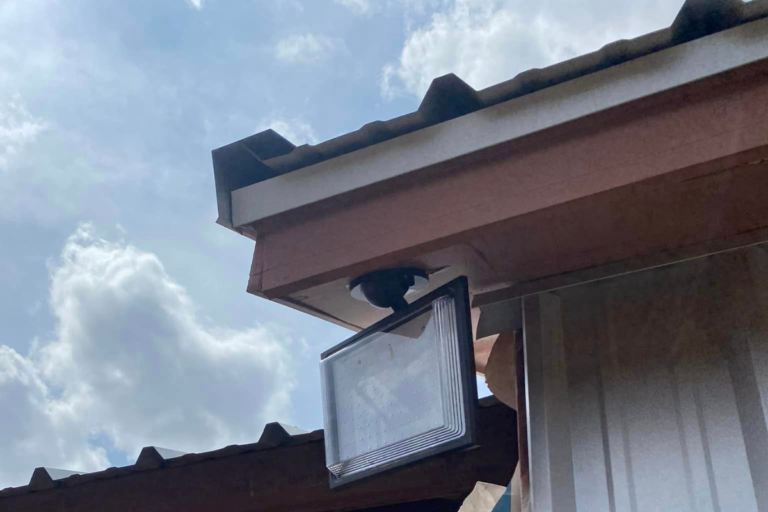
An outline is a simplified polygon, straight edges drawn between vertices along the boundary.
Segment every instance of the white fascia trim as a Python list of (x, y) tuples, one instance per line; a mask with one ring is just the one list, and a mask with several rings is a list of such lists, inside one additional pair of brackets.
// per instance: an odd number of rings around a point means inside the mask
[(680, 45), (505, 102), (494, 106), (329, 160), (236, 190), (232, 192), (233, 224), (238, 227), (443, 162), (546, 129), (764, 59), (768, 57), (768, 17)]

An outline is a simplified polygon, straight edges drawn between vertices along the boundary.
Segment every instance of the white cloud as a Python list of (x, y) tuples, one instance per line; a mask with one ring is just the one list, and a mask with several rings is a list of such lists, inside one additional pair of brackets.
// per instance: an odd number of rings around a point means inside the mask
[(332, 0), (337, 4), (347, 8), (359, 15), (371, 15), (386, 9), (391, 10), (401, 10), (406, 20), (410, 19), (412, 15), (424, 15), (428, 10), (437, 8), (447, 3), (449, 0)]
[(47, 126), (44, 121), (30, 114), (19, 96), (15, 96), (12, 100), (4, 104), (0, 104), (0, 171), (8, 170), (11, 160), (15, 158), (25, 146), (31, 143)]
[(87, 445), (87, 432), (81, 431), (79, 421), (66, 408), (52, 400), (49, 386), (44, 382), (35, 364), (9, 347), (0, 345), (0, 411), (13, 411), (13, 415), (4, 415), (0, 427), (0, 435), (4, 441), (0, 446), (0, 488), (26, 484), (34, 467), (49, 463), (65, 467), (92, 469), (104, 468), (108, 466), (106, 451), (101, 447)]
[[(680, 6), (678, 1), (651, 0), (657, 5), (609, 2), (605, 0), (594, 0), (589, 9), (580, 4), (570, 4), (561, 0), (543, 0), (539, 2), (524, 2), (516, 0), (454, 0), (443, 10), (433, 14), (427, 24), (416, 29), (407, 37), (398, 60), (383, 67), (381, 87), (383, 96), (390, 97), (401, 94), (423, 95), (434, 78), (449, 73), (455, 73), (474, 87), (480, 89), (514, 77), (519, 72), (536, 67), (543, 67), (594, 50), (615, 39), (633, 37), (669, 25)], [(603, 10), (599, 4), (606, 4)]]
[[(122, 38), (91, 40), (81, 35), (95, 36), (105, 25), (85, 26), (81, 15), (83, 11), (99, 12), (85, 4), (66, 5), (55, 0), (25, 0), (0, 3), (0, 80), (0, 182), (0, 220), (31, 221), (50, 225), (65, 218), (76, 216), (95, 205), (104, 212), (118, 204), (105, 185), (119, 182), (123, 196), (148, 175), (159, 176), (157, 162), (148, 165), (146, 160), (161, 152), (148, 153), (135, 143), (134, 116), (148, 117), (163, 108), (150, 109), (145, 106), (158, 104), (153, 94), (158, 87), (150, 87), (145, 68), (139, 63), (125, 59), (115, 50), (116, 42)], [(132, 108), (123, 110), (115, 106), (131, 104)], [(122, 129), (113, 129), (117, 121)], [(21, 90), (22, 96), (13, 94)]]
[(104, 469), (109, 465), (105, 450), (93, 438), (106, 439), (117, 450), (135, 458), (142, 446), (156, 445), (188, 451), (203, 451), (257, 440), (265, 421), (286, 420), (295, 379), (288, 338), (265, 325), (237, 331), (202, 322), (188, 294), (167, 274), (157, 256), (124, 243), (114, 243), (95, 237), (87, 224), (68, 239), (58, 261), (51, 264), (50, 306), (58, 324), (50, 341), (36, 341), (27, 358), (0, 344), (0, 410), (14, 410), (0, 422), (0, 487), (25, 484), (35, 466), (47, 465), (87, 471)]
[(272, 129), (297, 146), (304, 144), (317, 144), (319, 140), (314, 130), (310, 124), (300, 119), (285, 119), (276, 117), (259, 123), (254, 131), (258, 133), (263, 130)]
[(281, 61), (294, 64), (318, 64), (326, 60), (334, 53), (338, 46), (336, 42), (327, 36), (308, 33), (306, 34), (298, 34), (289, 36), (282, 39), (276, 44), (274, 51), (275, 58)]
[(370, 0), (334, 0), (334, 2), (338, 4), (353, 10), (354, 11), (359, 14), (369, 14), (372, 10), (372, 5)]
[(194, 8), (198, 10), (202, 9), (204, 5), (204, 0), (187, 0), (188, 3)]

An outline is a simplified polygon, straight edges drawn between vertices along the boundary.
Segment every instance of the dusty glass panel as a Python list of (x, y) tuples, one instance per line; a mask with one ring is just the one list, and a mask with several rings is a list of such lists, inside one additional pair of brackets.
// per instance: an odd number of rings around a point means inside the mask
[[(470, 421), (475, 394), (474, 387), (467, 382), (475, 377), (468, 371), (467, 354), (471, 354), (471, 340), (460, 326), (469, 321), (466, 311), (457, 311), (457, 298), (452, 294), (436, 298), (396, 325), (366, 334), (359, 340), (321, 361), (321, 370), (325, 411), (326, 457), (328, 468), (337, 482), (341, 483), (440, 451), (471, 442)], [(466, 316), (460, 323), (457, 313)]]

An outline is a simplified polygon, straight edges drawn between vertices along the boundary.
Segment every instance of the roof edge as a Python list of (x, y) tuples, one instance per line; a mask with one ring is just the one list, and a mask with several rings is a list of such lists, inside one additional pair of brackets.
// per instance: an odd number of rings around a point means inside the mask
[[(302, 207), (473, 153), (684, 85), (768, 58), (768, 20), (761, 17), (768, 13), (768, 2), (761, 2), (760, 19), (637, 58), (464, 115), (285, 174), (232, 191), (232, 221), (235, 229)], [(643, 37), (659, 38), (658, 32)]]
[[(168, 467), (179, 467), (203, 462), (209, 460), (229, 457), (270, 450), (286, 448), (324, 441), (324, 430), (317, 430), (310, 432), (282, 423), (274, 422), (266, 425), (259, 442), (250, 444), (228, 446), (214, 451), (195, 453), (186, 453), (153, 446), (146, 447), (142, 450), (143, 460), (141, 454), (135, 465), (123, 467), (113, 467), (99, 472), (85, 473), (41, 467), (35, 469), (29, 485), (0, 489), (0, 502), (5, 498), (34, 491), (41, 492), (56, 488), (78, 486), (94, 481), (109, 478), (116, 478), (139, 472), (157, 470)], [(482, 409), (499, 406), (508, 407), (492, 395), (478, 399), (478, 407)]]

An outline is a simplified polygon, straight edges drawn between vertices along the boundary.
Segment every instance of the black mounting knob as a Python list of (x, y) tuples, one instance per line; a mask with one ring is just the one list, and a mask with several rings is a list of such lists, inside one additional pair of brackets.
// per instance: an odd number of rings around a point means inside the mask
[(375, 271), (353, 279), (349, 285), (351, 295), (358, 300), (366, 301), (375, 307), (385, 309), (389, 308), (398, 311), (407, 307), (408, 303), (405, 299), (406, 295), (420, 291), (426, 288), (428, 281), (427, 273), (422, 270), (413, 268), (397, 268)]

